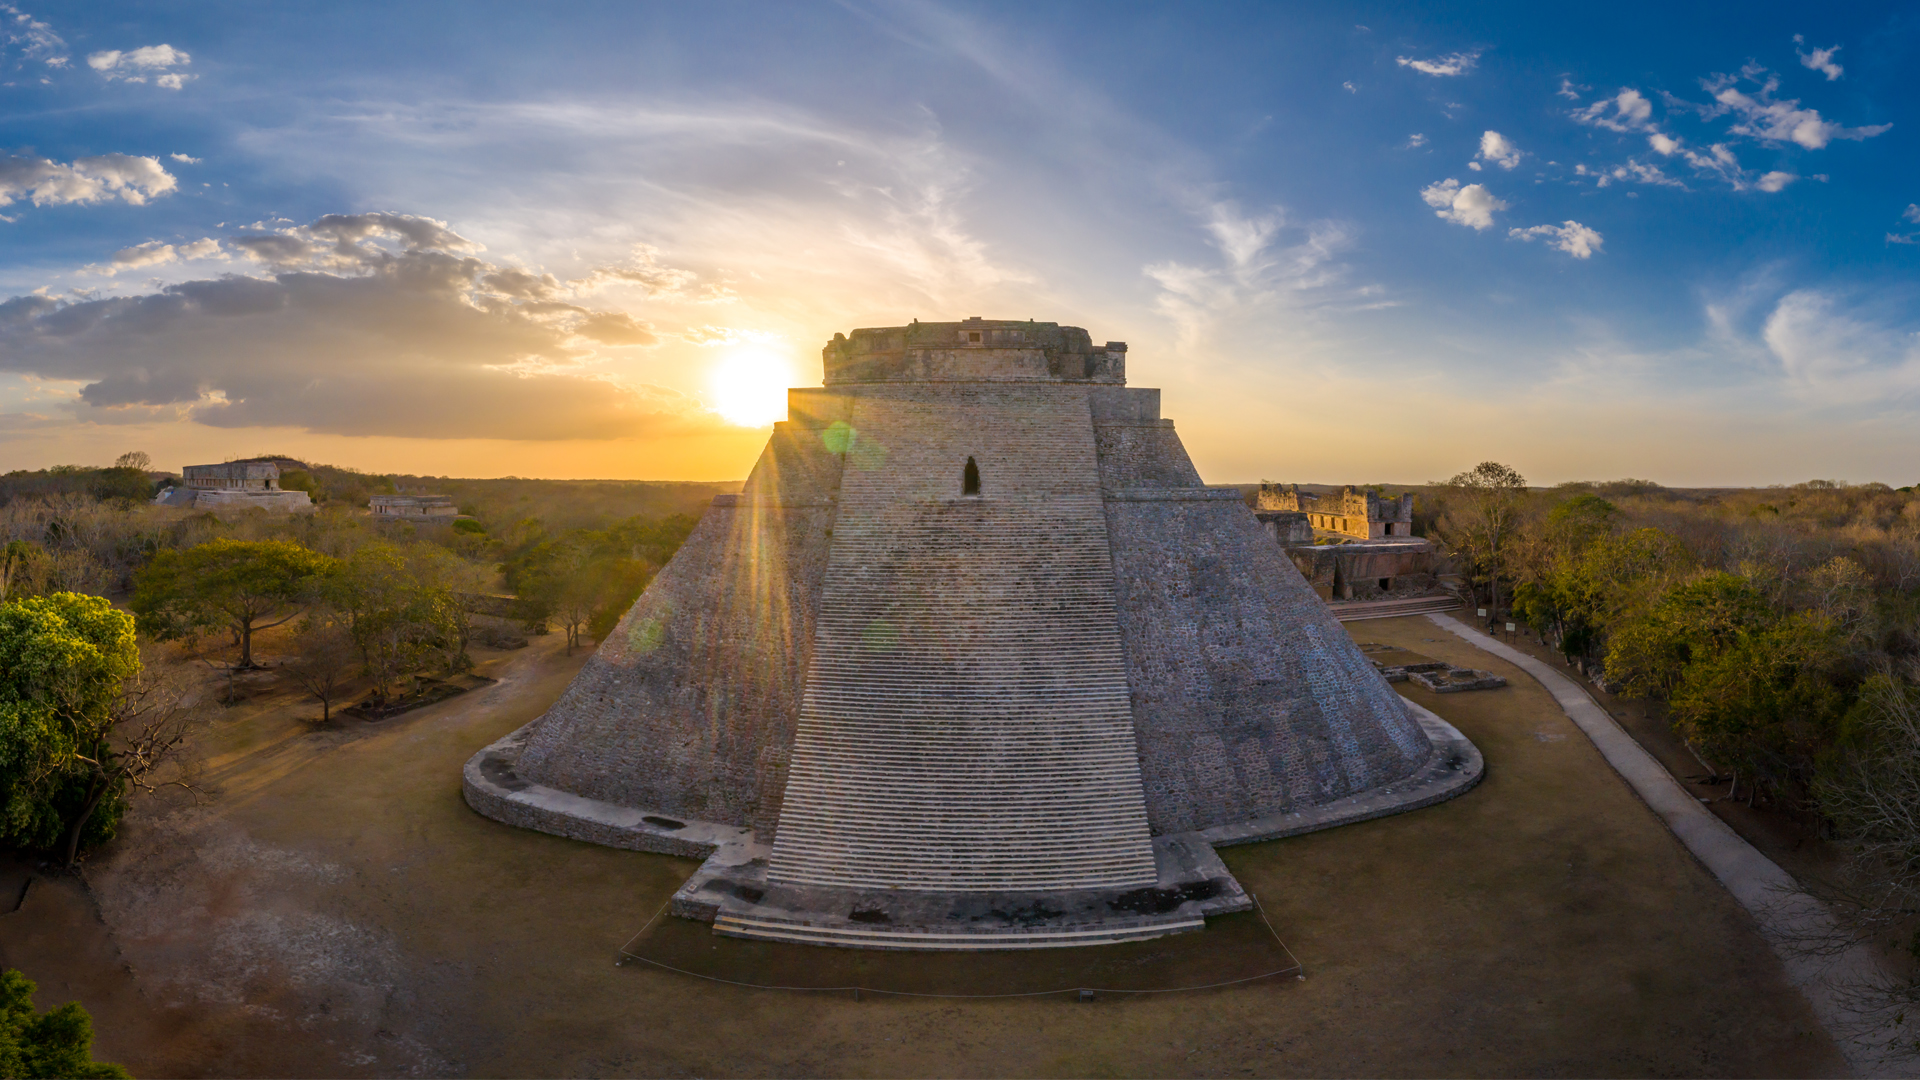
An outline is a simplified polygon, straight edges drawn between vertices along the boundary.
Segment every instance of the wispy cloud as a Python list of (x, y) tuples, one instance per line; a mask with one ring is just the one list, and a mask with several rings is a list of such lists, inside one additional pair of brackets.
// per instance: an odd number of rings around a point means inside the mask
[(1397, 64), (1431, 76), (1442, 77), (1459, 76), (1472, 70), (1476, 66), (1482, 50), (1457, 52), (1429, 59), (1420, 59), (1403, 56), (1396, 58)]
[[(1811, 70), (1819, 71), (1826, 75), (1828, 81), (1834, 81), (1842, 76), (1844, 69), (1833, 60), (1840, 48), (1839, 44), (1825, 49), (1815, 48), (1810, 51), (1795, 51), (1803, 66)], [(1795, 34), (1792, 40), (1797, 44), (1804, 44), (1804, 35)]]
[(0, 3), (0, 44), (6, 45), (23, 60), (38, 62), (50, 68), (65, 68), (70, 61), (66, 44), (48, 23), (39, 20), (11, 4)]
[[(1773, 95), (1781, 83), (1778, 76), (1757, 65), (1748, 65), (1737, 75), (1717, 75), (1701, 80), (1701, 84), (1713, 97), (1713, 104), (1701, 105), (1672, 97), (1670, 103), (1696, 111), (1708, 121), (1731, 113), (1737, 119), (1728, 131), (1772, 144), (1791, 142), (1809, 150), (1822, 149), (1835, 139), (1859, 141), (1874, 137), (1891, 129), (1892, 124), (1849, 127), (1823, 118), (1816, 109), (1802, 108), (1798, 99), (1774, 100)], [(1751, 82), (1757, 87), (1751, 94), (1739, 89), (1742, 82)]]
[(1576, 121), (1620, 132), (1640, 131), (1648, 128), (1653, 104), (1635, 89), (1624, 88), (1613, 97), (1599, 100), (1584, 108), (1575, 110), (1571, 114)]

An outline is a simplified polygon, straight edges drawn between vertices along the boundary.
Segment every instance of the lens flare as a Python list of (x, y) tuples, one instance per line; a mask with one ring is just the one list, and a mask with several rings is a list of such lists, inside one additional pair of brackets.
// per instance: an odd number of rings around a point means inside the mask
[(785, 418), (788, 388), (792, 383), (792, 367), (787, 358), (771, 351), (760, 349), (744, 349), (731, 352), (720, 360), (709, 376), (713, 411), (729, 422), (744, 427), (764, 427)]

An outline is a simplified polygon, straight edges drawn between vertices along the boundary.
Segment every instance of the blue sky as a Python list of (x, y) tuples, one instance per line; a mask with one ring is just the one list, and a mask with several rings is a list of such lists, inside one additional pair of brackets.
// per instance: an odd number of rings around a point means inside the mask
[(1529, 5), (949, 5), (861, 3), (815, 5), (0, 4), (0, 467), (103, 461), (138, 446), (166, 465), (271, 450), (370, 469), (477, 475), (739, 478), (750, 466), (784, 386), (818, 383), (818, 347), (837, 330), (975, 315), (1060, 321), (1130, 344), (1131, 381), (1165, 388), (1164, 403), (1208, 480), (1424, 481), (1498, 458), (1540, 482), (1635, 475), (1680, 485), (1920, 479), (1920, 120), (1920, 5), (1616, 5), (1586, 12)]

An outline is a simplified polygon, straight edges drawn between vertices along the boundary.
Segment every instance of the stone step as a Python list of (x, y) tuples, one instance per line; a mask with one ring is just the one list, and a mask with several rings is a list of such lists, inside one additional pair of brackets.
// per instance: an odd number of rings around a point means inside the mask
[(1204, 917), (1172, 920), (1138, 926), (977, 933), (955, 932), (946, 928), (882, 930), (856, 930), (844, 927), (817, 927), (794, 921), (741, 917), (723, 911), (714, 921), (714, 932), (728, 936), (799, 943), (877, 949), (908, 949), (926, 951), (987, 951), (1085, 946), (1149, 939), (1176, 933), (1205, 929)]
[(1379, 618), (1389, 618), (1454, 610), (1464, 605), (1458, 598), (1450, 596), (1431, 596), (1379, 601), (1335, 601), (1329, 603), (1329, 608), (1340, 622), (1360, 621)]

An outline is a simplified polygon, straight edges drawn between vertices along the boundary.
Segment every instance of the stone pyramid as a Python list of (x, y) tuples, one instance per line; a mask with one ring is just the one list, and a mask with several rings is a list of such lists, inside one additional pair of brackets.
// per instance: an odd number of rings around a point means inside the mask
[(1283, 836), (1424, 806), (1462, 792), (1481, 776), (1481, 755), (1447, 724), (1402, 700), (1363, 657), (1234, 489), (1204, 486), (1152, 390), (1125, 387), (1125, 344), (1097, 345), (1078, 327), (980, 319), (855, 331), (826, 345), (824, 387), (790, 391), (789, 408), (739, 496), (722, 496), (547, 714), (475, 756), (464, 771), (469, 804), (497, 820), (604, 844), (707, 858), (673, 908), (737, 936), (894, 948), (1013, 948), (1096, 943), (1200, 928), (1206, 916), (1249, 904), (1211, 846)]

